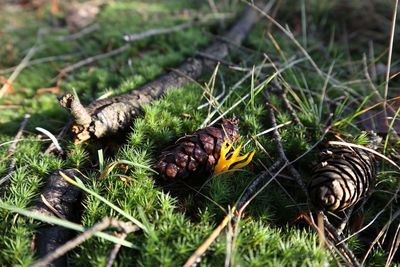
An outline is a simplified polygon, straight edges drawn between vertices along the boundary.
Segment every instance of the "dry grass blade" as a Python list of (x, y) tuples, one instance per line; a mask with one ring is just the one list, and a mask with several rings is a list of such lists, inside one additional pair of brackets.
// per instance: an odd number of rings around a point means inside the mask
[[(388, 229), (392, 222), (399, 216), (400, 216), (400, 210), (397, 210), (393, 215), (390, 221), (386, 223), (384, 227), (382, 229), (378, 234), (374, 240), (370, 245), (361, 263), (363, 266), (374, 246), (380, 239)], [(351, 236), (349, 238), (359, 233), (364, 230), (374, 222), (380, 214), (384, 211), (391, 201), (382, 209), (382, 211), (378, 214), (377, 214), (370, 224), (367, 225), (355, 233)]]
[(250, 5), (256, 10), (259, 12), (277, 27), (287, 36), (288, 36), (292, 41), (300, 50), (305, 56), (315, 69), (320, 76), (324, 77), (325, 75), (324, 74), (314, 61), (306, 50), (296, 39), (293, 34), (279, 23), (272, 17), (269, 15), (263, 10), (258, 7), (252, 3), (245, 1), (246, 3)]
[(384, 100), (384, 106), (386, 109), (386, 102), (388, 94), (389, 86), (389, 82), (391, 65), (392, 59), (393, 47), (396, 24), (396, 20), (398, 7), (398, 0), (395, 1), (395, 6), (393, 10), (393, 15), (391, 31), (390, 40), (389, 50), (388, 55), (388, 59), (386, 73), (385, 85)]
[[(225, 111), (219, 116), (212, 121), (212, 122), (208, 123), (208, 125), (212, 125), (218, 121), (230, 112), (236, 107), (250, 97), (252, 93), (256, 93), (264, 89), (267, 84), (275, 77), (287, 69), (288, 69), (299, 63), (303, 62), (306, 58), (299, 58), (301, 59), (294, 60), (286, 65), (284, 66), (269, 77), (267, 78), (252, 90), (254, 92), (248, 93), (232, 105)], [(230, 95), (229, 93), (224, 100), (223, 99), (218, 107), (220, 107)], [(252, 72), (251, 70), (246, 78), (246, 79), (250, 77), (251, 77)], [(213, 111), (215, 112), (210, 115), (214, 115), (216, 111)], [(233, 92), (233, 90), (230, 91)]]
[(57, 209), (56, 209), (51, 205), (43, 194), (40, 195), (41, 200), (45, 206), (59, 218), (66, 220), (67, 219), (64, 215), (57, 211)]
[(57, 139), (52, 133), (45, 129), (40, 127), (36, 127), (35, 129), (40, 132), (44, 134), (48, 137), (49, 137), (52, 142), (52, 143), (56, 149), (57, 149), (60, 154), (62, 154), (64, 153), (63, 150), (60, 145)]
[[(72, 124), (72, 119), (69, 119), (68, 121), (58, 134), (56, 138), (56, 140), (59, 140), (65, 136), (68, 132)], [(47, 148), (44, 153), (47, 154), (51, 153), (56, 150), (59, 151), (60, 151), (58, 147), (55, 144), (53, 140), (52, 141), (52, 142)]]
[(400, 170), (400, 166), (398, 165), (392, 160), (386, 156), (374, 150), (375, 149), (368, 148), (364, 146), (350, 143), (339, 141), (330, 141), (327, 143), (331, 145), (346, 146), (361, 149), (369, 152), (387, 161), (398, 169)]
[[(336, 228), (329, 222), (327, 217), (322, 213), (318, 213), (318, 224), (315, 223), (311, 213), (302, 212), (294, 221), (301, 219), (305, 220), (312, 229), (318, 233), (320, 237), (320, 241), (326, 243), (319, 245), (326, 245), (326, 246), (332, 254), (339, 255), (345, 263), (345, 266), (361, 266), (354, 254), (344, 243), (340, 243), (341, 238), (337, 232)], [(338, 266), (341, 266), (341, 263), (337, 261)], [(321, 230), (324, 229), (324, 231)]]
[(212, 233), (193, 254), (189, 258), (184, 265), (184, 267), (189, 267), (195, 264), (207, 250), (210, 246), (220, 234), (224, 228), (228, 225), (233, 217), (233, 213), (237, 210), (240, 217), (243, 212), (246, 206), (261, 192), (265, 189), (286, 166), (284, 165), (281, 169), (276, 172), (268, 182), (264, 184), (262, 188), (255, 193), (259, 184), (267, 177), (274, 173), (277, 168), (281, 166), (281, 162), (279, 161), (272, 166), (270, 170), (267, 170), (261, 173), (255, 180), (246, 190), (241, 197), (235, 207), (230, 210), (228, 214), (218, 226)]
[(386, 262), (385, 267), (386, 267), (390, 266), (392, 262), (395, 255), (395, 254), (399, 248), (400, 242), (400, 224), (399, 224), (396, 230), (396, 232), (394, 236), (393, 235), (393, 239), (389, 254)]

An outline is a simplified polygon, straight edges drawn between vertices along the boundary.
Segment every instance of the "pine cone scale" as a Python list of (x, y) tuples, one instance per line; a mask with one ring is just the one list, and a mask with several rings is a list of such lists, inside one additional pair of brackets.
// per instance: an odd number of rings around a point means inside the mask
[(214, 148), (214, 138), (212, 136), (205, 134), (200, 134), (199, 137), (200, 141), (199, 144), (202, 144), (204, 150), (208, 155), (213, 154)]
[(194, 155), (194, 159), (198, 161), (200, 163), (204, 163), (207, 159), (208, 158), (207, 153), (199, 146), (201, 145), (196, 144), (195, 147), (194, 152), (192, 154)]
[(186, 168), (187, 165), (189, 161), (189, 156), (185, 154), (182, 152), (177, 152), (176, 154), (175, 163), (181, 168)]

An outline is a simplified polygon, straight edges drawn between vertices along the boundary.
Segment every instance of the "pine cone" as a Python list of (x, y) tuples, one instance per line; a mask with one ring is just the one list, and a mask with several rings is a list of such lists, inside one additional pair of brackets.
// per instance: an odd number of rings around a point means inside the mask
[(308, 188), (313, 205), (319, 209), (333, 211), (342, 211), (352, 206), (365, 196), (372, 185), (376, 175), (377, 162), (373, 154), (362, 149), (354, 148), (344, 147), (330, 147), (325, 151), (321, 153), (320, 162), (314, 167), (312, 179), (310, 181)]
[(221, 147), (224, 141), (230, 143), (234, 141), (238, 138), (238, 121), (235, 117), (231, 119), (224, 119), (215, 125), (200, 129), (191, 135), (188, 135), (181, 138), (172, 146), (163, 151), (158, 162), (154, 167), (159, 173), (162, 178), (170, 181), (203, 175), (205, 176), (211, 174), (213, 168), (218, 161), (220, 155)]

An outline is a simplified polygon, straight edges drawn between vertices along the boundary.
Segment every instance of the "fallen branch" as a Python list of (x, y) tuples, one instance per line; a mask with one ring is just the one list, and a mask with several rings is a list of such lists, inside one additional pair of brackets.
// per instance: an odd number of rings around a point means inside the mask
[[(87, 58), (75, 63), (61, 69), (59, 75), (54, 79), (57, 79), (62, 76), (77, 69), (103, 59), (117, 55), (125, 51), (130, 48), (132, 42), (144, 39), (152, 36), (161, 35), (167, 34), (179, 31), (198, 25), (207, 21), (204, 17), (203, 19), (196, 21), (192, 21), (177, 25), (169, 28), (165, 28), (153, 29), (143, 32), (139, 33), (124, 35), (123, 38), (127, 43), (127, 44), (112, 50), (108, 52)], [(222, 19), (227, 16), (221, 16)]]
[[(133, 119), (141, 112), (142, 106), (149, 103), (158, 98), (168, 90), (172, 88), (178, 88), (188, 83), (193, 79), (197, 79), (205, 72), (214, 68), (217, 63), (213, 60), (208, 59), (203, 56), (194, 56), (186, 61), (176, 69), (178, 71), (172, 71), (145, 85), (137, 89), (122, 95), (95, 101), (85, 108), (86, 113), (90, 115), (90, 119), (86, 120), (86, 114), (82, 124), (82, 115), (77, 115), (82, 113), (72, 107), (81, 107), (83, 105), (76, 104), (80, 101), (71, 95), (64, 96), (61, 103), (64, 107), (68, 108), (75, 117), (76, 122), (73, 128), (75, 135), (75, 142), (79, 143), (94, 138), (100, 138), (105, 136), (114, 134), (128, 127)], [(250, 7), (245, 10), (240, 19), (223, 38), (231, 41), (229, 42), (218, 40), (202, 52), (202, 53), (221, 60), (228, 55), (230, 47), (234, 44), (238, 45), (242, 42), (249, 32), (252, 26), (258, 19), (257, 13)], [(69, 103), (69, 105), (64, 105), (64, 103)]]
[[(37, 201), (36, 205), (34, 206), (33, 210), (43, 214), (53, 216), (55, 215), (67, 220), (77, 222), (80, 218), (80, 201), (82, 197), (82, 193), (80, 189), (70, 184), (58, 174), (58, 170), (54, 174), (49, 177), (47, 183), (41, 191), (42, 195), (41, 199)], [(38, 257), (42, 258), (49, 254), (52, 254), (59, 247), (71, 239), (74, 233), (70, 230), (60, 226), (54, 225), (44, 225), (37, 230), (35, 241), (35, 246)], [(56, 267), (67, 266), (67, 257), (60, 257), (53, 261), (49, 266)], [(76, 176), (79, 177), (81, 176), (79, 172), (73, 169), (67, 169), (62, 171), (72, 177)]]

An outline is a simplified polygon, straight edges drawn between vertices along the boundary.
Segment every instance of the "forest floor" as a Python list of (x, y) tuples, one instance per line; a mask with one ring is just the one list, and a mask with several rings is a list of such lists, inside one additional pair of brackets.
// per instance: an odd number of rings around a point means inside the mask
[[(398, 122), (400, 84), (398, 80), (400, 30), (393, 26), (394, 1), (331, 1), (327, 0), (271, 1), (264, 13), (248, 2), (232, 0), (186, 1), (178, 0), (61, 2), (63, 1), (9, 1), (0, 5), (0, 216), (0, 266), (30, 266), (39, 260), (37, 233), (50, 224), (73, 230), (73, 237), (78, 236), (63, 259), (73, 266), (182, 266), (199, 247), (206, 251), (197, 260), (200, 266), (307, 266), (352, 265), (379, 266), (399, 264), (400, 227), (399, 192), (400, 188)], [(168, 91), (160, 98), (141, 107), (142, 112), (124, 130), (104, 138), (75, 143), (70, 129), (58, 139), (63, 153), (46, 150), (53, 142), (42, 128), (57, 136), (70, 121), (70, 113), (60, 105), (57, 98), (70, 92), (85, 106), (96, 100), (124, 94), (177, 69), (187, 58), (208, 56), (197, 53), (216, 41), (236, 23), (245, 8), (252, 8), (260, 17), (242, 44), (231, 46), (229, 55), (191, 82)], [(330, 140), (370, 147), (371, 129), (383, 139), (374, 151), (380, 165), (370, 193), (349, 212), (325, 213), (337, 237), (319, 234), (317, 228), (296, 217), (302, 212), (315, 211), (307, 200), (308, 192), (303, 190), (311, 178), (313, 167)], [(153, 167), (163, 150), (181, 138), (224, 118), (239, 118), (240, 138), (234, 145), (244, 144), (241, 153), (257, 151), (250, 164), (239, 170), (210, 176), (196, 182), (184, 181), (169, 183), (160, 180)], [(69, 222), (59, 214), (43, 214), (32, 212), (41, 203), (53, 211), (59, 208), (46, 201), (45, 185), (55, 175), (67, 182), (70, 193), (79, 187), (85, 193), (81, 201), (73, 202), (74, 223)], [(254, 198), (238, 213), (234, 208), (251, 182), (260, 177), (263, 190), (250, 192)], [(59, 176), (58, 170), (77, 169), (75, 181), (73, 175)], [(285, 166), (269, 175), (268, 170), (280, 159)], [(82, 17), (76, 9), (86, 10), (89, 15)], [(135, 34), (137, 40), (127, 42), (129, 34)], [(212, 234), (216, 234), (214, 242), (205, 242)]]

